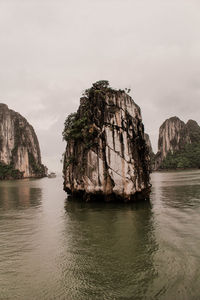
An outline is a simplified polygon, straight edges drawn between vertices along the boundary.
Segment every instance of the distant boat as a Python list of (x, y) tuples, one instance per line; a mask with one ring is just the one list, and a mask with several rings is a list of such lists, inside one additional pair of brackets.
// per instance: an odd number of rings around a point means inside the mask
[(52, 172), (47, 175), (49, 179), (50, 178), (55, 178), (56, 177), (56, 173)]

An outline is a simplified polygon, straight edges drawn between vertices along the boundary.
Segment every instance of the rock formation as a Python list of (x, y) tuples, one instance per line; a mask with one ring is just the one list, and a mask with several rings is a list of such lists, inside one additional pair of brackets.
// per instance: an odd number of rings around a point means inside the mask
[(197, 122), (193, 120), (189, 120), (186, 124), (187, 129), (189, 133), (189, 138), (190, 136), (191, 143), (199, 143), (200, 141), (200, 127)]
[(37, 137), (33, 128), (27, 121), (27, 120), (18, 113), (14, 111), (9, 109), (7, 105), (3, 104), (0, 104), (0, 179), (22, 178), (29, 177), (42, 177), (46, 175), (46, 171), (45, 167), (41, 164), (41, 157), (39, 145)]
[(186, 124), (177, 117), (172, 117), (168, 119), (161, 125), (161, 126), (159, 130), (158, 151), (155, 158), (155, 169), (159, 168), (162, 162), (166, 157), (169, 152), (173, 154), (175, 152), (180, 151), (184, 149), (185, 145), (190, 144), (191, 144), (192, 140), (192, 132), (191, 127), (195, 126), (194, 122), (198, 126), (196, 122), (191, 120)]
[(77, 113), (69, 115), (65, 123), (65, 128), (62, 135), (67, 142), (63, 169), (64, 179), (64, 188), (67, 193), (78, 196), (88, 201), (95, 199), (110, 201), (111, 200), (123, 200), (125, 201), (148, 198), (150, 190), (149, 178), (150, 164), (149, 152), (144, 139), (144, 129), (142, 121), (140, 109), (128, 94), (121, 90), (114, 90), (110, 88), (107, 81), (101, 81), (94, 84), (85, 94), (81, 99), (79, 108)]
[(144, 133), (144, 138), (147, 145), (149, 149), (149, 152), (153, 152), (153, 151), (150, 139), (149, 135), (146, 133)]
[(150, 160), (151, 172), (154, 168), (155, 158), (155, 154), (154, 154), (152, 146), (149, 135), (146, 133), (144, 133), (144, 137), (146, 144), (147, 145), (149, 150)]

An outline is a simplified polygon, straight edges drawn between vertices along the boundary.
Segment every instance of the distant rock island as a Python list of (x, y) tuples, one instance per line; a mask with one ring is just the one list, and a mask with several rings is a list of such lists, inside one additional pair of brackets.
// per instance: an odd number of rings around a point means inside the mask
[(155, 159), (155, 154), (154, 154), (150, 138), (148, 134), (146, 133), (144, 133), (144, 137), (149, 151), (150, 159), (150, 167), (151, 165), (150, 170), (152, 171), (154, 169)]
[(189, 120), (186, 124), (177, 117), (173, 117), (166, 120), (161, 126), (159, 130), (158, 151), (155, 157), (154, 166), (154, 170), (161, 169), (167, 169), (190, 168), (200, 168), (200, 127), (197, 122), (193, 120)]
[(148, 198), (150, 190), (149, 176), (150, 170), (150, 160), (149, 151), (144, 138), (144, 128), (139, 107), (125, 91), (112, 89), (109, 85), (108, 81), (100, 81), (93, 84), (91, 88), (85, 91), (84, 95), (80, 100), (80, 105), (77, 112), (68, 116), (65, 122), (65, 127), (63, 132), (63, 136), (67, 143), (64, 159), (63, 171), (64, 179), (64, 190), (68, 193), (82, 198), (87, 201), (92, 200), (103, 200), (107, 201), (118, 200), (129, 201)]
[(15, 179), (31, 177), (42, 177), (46, 176), (47, 170), (41, 162), (41, 157), (39, 143), (37, 137), (33, 128), (27, 121), (27, 120), (18, 113), (14, 111), (9, 109), (7, 105), (1, 103), (0, 106), (0, 180), (7, 179)]

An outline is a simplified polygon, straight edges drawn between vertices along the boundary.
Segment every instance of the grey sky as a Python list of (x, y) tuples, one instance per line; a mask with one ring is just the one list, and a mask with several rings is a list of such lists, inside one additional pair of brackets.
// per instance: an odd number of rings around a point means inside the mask
[(176, 115), (185, 121), (191, 118), (200, 123), (200, 0), (194, 0), (57, 0), (0, 0), (0, 102), (6, 103), (13, 109), (23, 114), (34, 127), (38, 136), (42, 153), (43, 162), (52, 170), (58, 171), (62, 169), (60, 159), (65, 147), (61, 134), (66, 116), (77, 109), (82, 91), (90, 86), (94, 82), (101, 79), (107, 79), (114, 88), (131, 88), (131, 95), (141, 108), (146, 132), (150, 134), (154, 149), (156, 152), (159, 125), (167, 118)]

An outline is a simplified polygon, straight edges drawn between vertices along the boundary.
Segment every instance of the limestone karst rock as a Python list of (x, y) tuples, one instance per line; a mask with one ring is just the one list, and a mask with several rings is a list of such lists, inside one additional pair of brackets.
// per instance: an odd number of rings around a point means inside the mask
[(27, 120), (18, 113), (12, 110), (10, 110), (6, 104), (0, 104), (0, 179), (22, 178), (31, 177), (42, 177), (46, 175), (46, 168), (42, 165), (41, 161), (41, 157), (39, 145), (37, 137), (33, 128), (27, 121)]
[(63, 136), (67, 143), (64, 161), (63, 171), (64, 179), (64, 188), (67, 193), (78, 196), (87, 200), (99, 199), (108, 201), (113, 200), (123, 200), (125, 201), (148, 198), (150, 190), (149, 178), (150, 166), (150, 160), (148, 148), (145, 142), (144, 135), (144, 129), (139, 106), (134, 102), (130, 96), (123, 91), (111, 89), (107, 81), (101, 81), (94, 84), (90, 89), (85, 91), (85, 96), (81, 98), (78, 112), (70, 115), (66, 120)]
[(150, 139), (149, 135), (146, 133), (144, 133), (144, 138), (148, 147), (149, 147), (149, 152), (153, 152), (153, 151)]
[(168, 119), (161, 125), (161, 126), (159, 130), (158, 151), (155, 158), (155, 169), (159, 168), (162, 162), (166, 157), (169, 152), (173, 153), (172, 154), (176, 151), (180, 151), (180, 150), (184, 149), (185, 145), (191, 143), (191, 139), (189, 130), (187, 125), (177, 117), (172, 117)]
[(190, 119), (186, 124), (187, 129), (189, 133), (189, 138), (190, 136), (191, 143), (199, 143), (200, 141), (200, 127), (196, 121)]
[(146, 133), (144, 133), (144, 138), (149, 150), (150, 160), (151, 170), (155, 169), (154, 168), (155, 158), (155, 152), (154, 154), (150, 138), (148, 134)]

